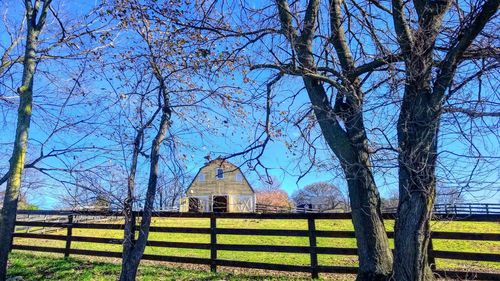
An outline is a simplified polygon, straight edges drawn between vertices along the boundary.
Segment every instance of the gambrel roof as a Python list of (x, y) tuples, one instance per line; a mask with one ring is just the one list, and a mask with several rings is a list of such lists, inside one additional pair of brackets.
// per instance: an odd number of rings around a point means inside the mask
[[(240, 168), (232, 163), (220, 157), (217, 158), (206, 163), (200, 168), (190, 183), (188, 189), (186, 190), (186, 194), (188, 194), (198, 178), (201, 172), (208, 167), (214, 165), (214, 164), (219, 166), (220, 167), (223, 165), (228, 165), (232, 168), (229, 172), (231, 172), (235, 171), (240, 173), (244, 182), (250, 189), (252, 193), (256, 193), (255, 192), (253, 188)], [(229, 171), (224, 171), (225, 174)]]

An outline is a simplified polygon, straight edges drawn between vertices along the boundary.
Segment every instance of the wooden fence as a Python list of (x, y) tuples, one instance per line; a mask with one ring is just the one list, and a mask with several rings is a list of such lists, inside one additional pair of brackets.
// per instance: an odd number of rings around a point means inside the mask
[[(456, 203), (452, 204), (434, 204), (433, 214), (444, 215), (475, 215), (479, 214), (494, 215), (500, 215), (500, 204), (490, 203)], [(323, 210), (304, 207), (290, 207), (269, 205), (258, 203), (256, 205), (256, 212), (261, 213), (306, 213), (329, 212), (345, 212), (348, 211), (341, 208), (333, 209), (327, 209)], [(397, 207), (387, 207), (382, 209), (382, 213), (393, 213), (397, 212)]]
[[(59, 215), (61, 216), (53, 215), (27, 214), (19, 214), (16, 218), (21, 221), (38, 222), (46, 222), (51, 225), (54, 223), (67, 223), (68, 219), (67, 215)], [(117, 220), (119, 216), (89, 216), (79, 216), (72, 221), (75, 222), (82, 223), (87, 222), (100, 222), (112, 220)], [(19, 226), (15, 227), (16, 232), (33, 232), (40, 233), (55, 232), (61, 230), (54, 227), (41, 227)]]
[(488, 215), (493, 214), (500, 214), (500, 204), (486, 203), (458, 203), (454, 204), (434, 204), (434, 213), (441, 214), (484, 214)]
[[(480, 214), (491, 215), (500, 215), (500, 204), (490, 203), (455, 203), (453, 204), (435, 204), (433, 207), (433, 213), (439, 215), (476, 215)], [(386, 207), (388, 208), (383, 208), (382, 212), (387, 213), (394, 213), (397, 211), (397, 207)]]
[[(354, 231), (329, 231), (316, 229), (316, 220), (321, 219), (335, 220), (350, 219), (350, 213), (305, 213), (301, 214), (279, 213), (275, 214), (243, 213), (175, 213), (159, 212), (152, 215), (156, 217), (197, 218), (205, 218), (210, 220), (210, 228), (176, 227), (165, 227), (151, 226), (150, 232), (179, 233), (193, 233), (210, 235), (210, 243), (197, 243), (157, 241), (148, 241), (148, 246), (187, 249), (201, 249), (210, 250), (210, 258), (186, 257), (144, 254), (143, 259), (147, 260), (186, 263), (209, 265), (212, 271), (216, 271), (218, 266), (235, 267), (310, 273), (312, 278), (317, 278), (319, 273), (355, 274), (358, 267), (327, 265), (318, 265), (318, 255), (357, 255), (357, 248), (317, 247), (317, 237), (340, 238), (355, 238)], [(77, 236), (73, 235), (73, 229), (79, 228), (90, 229), (123, 229), (123, 224), (103, 223), (87, 223), (75, 222), (74, 216), (119, 216), (119, 213), (90, 211), (86, 212), (56, 211), (18, 211), (22, 215), (31, 214), (67, 216), (67, 222), (16, 221), (16, 226), (35, 227), (46, 227), (67, 228), (66, 235), (27, 233), (17, 232), (13, 237), (35, 239), (45, 239), (65, 241), (65, 248), (13, 244), (12, 249), (21, 250), (60, 253), (67, 257), (71, 255), (78, 255), (112, 257), (121, 258), (121, 252), (115, 252), (75, 249), (71, 247), (72, 242), (85, 242), (115, 244), (122, 244), (123, 239)], [(500, 262), (500, 253), (471, 253), (436, 250), (432, 249), (432, 240), (439, 239), (483, 241), (500, 241), (500, 233), (469, 233), (447, 232), (432, 232), (429, 252), (431, 267), (437, 275), (454, 278), (488, 280), (500, 280), (500, 273), (446, 271), (435, 267), (435, 258), (479, 261)], [(275, 264), (221, 259), (217, 257), (218, 251), (263, 252), (296, 253), (308, 254), (310, 258), (310, 265)], [(307, 220), (308, 230), (287, 229), (255, 229), (233, 228), (217, 228), (217, 219), (284, 219)], [(309, 237), (309, 246), (258, 245), (238, 244), (222, 244), (217, 242), (217, 235), (249, 235), (295, 237)], [(470, 215), (438, 216), (434, 219), (441, 220), (483, 221), (500, 222), (500, 215)], [(394, 219), (394, 214), (384, 214), (385, 219)], [(394, 232), (387, 232), (390, 238), (394, 237)], [(141, 212), (135, 212), (133, 216), (140, 216)]]
[(299, 208), (301, 207), (291, 207), (279, 206), (257, 203), (256, 206), (256, 212), (259, 213), (316, 213), (321, 211), (318, 209), (309, 208), (305, 207)]

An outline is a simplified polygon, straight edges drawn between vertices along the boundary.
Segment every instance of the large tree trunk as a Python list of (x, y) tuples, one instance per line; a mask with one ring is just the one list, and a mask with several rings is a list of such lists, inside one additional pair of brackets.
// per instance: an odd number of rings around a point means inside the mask
[(433, 274), (428, 263), (428, 247), (430, 235), (430, 223), (436, 190), (435, 170), (437, 154), (437, 142), (439, 123), (442, 107), (443, 95), (433, 93), (432, 70), (434, 62), (433, 52), (434, 46), (444, 14), (449, 6), (447, 1), (440, 2), (433, 13), (428, 15), (420, 23), (420, 29), (412, 31), (406, 19), (403, 1), (399, 0), (393, 0), (393, 15), (396, 30), (405, 61), (406, 72), (405, 89), (397, 126), (399, 153), (398, 157), (399, 173), (399, 194), (398, 213), (395, 226), (395, 259), (393, 273), (395, 280), (411, 281), (434, 280)]
[(31, 0), (26, 3), (27, 21), (27, 34), (24, 59), (24, 65), (22, 79), (22, 84), (18, 90), (20, 100), (19, 103), (17, 124), (13, 150), (10, 160), (9, 175), (6, 188), (0, 222), (0, 280), (5, 280), (7, 271), (7, 262), (14, 230), (19, 193), (21, 186), (21, 179), (25, 163), (25, 157), (27, 148), (29, 128), (31, 120), (33, 92), (33, 82), (36, 66), (36, 49), (38, 42), (38, 36), (45, 23), (46, 12), (51, 2), (46, 0), (42, 8), (40, 16), (37, 23), (37, 13), (40, 3), (35, 3), (36, 10), (31, 5)]
[[(297, 54), (298, 61), (303, 69), (302, 75), (316, 118), (320, 125), (324, 138), (340, 162), (347, 180), (352, 211), (352, 218), (357, 240), (359, 261), (359, 268), (357, 280), (385, 280), (390, 276), (392, 269), (392, 257), (380, 210), (380, 198), (373, 177), (369, 158), (368, 141), (363, 121), (363, 94), (361, 90), (359, 79), (353, 74), (354, 64), (352, 56), (347, 44), (341, 22), (340, 2), (332, 1), (330, 12), (333, 43), (343, 71), (348, 80), (342, 82), (343, 86), (335, 85), (338, 91), (334, 107), (331, 103), (318, 75), (313, 54), (313, 42), (320, 0), (309, 0), (305, 14), (303, 28), (300, 34), (294, 27), (291, 11), (286, 0), (276, 0), (282, 31)], [(344, 129), (338, 119), (344, 120)]]
[(388, 240), (380, 210), (380, 198), (370, 170), (365, 166), (359, 166), (356, 164), (352, 163), (344, 169), (346, 170), (345, 174), (348, 182), (349, 194), (351, 205), (352, 221), (354, 226), (357, 242), (359, 261), (359, 267), (357, 280), (386, 280), (390, 274), (392, 269), (392, 254), (390, 250)]
[(323, 87), (319, 81), (305, 77), (304, 81), (317, 118), (324, 137), (331, 149), (339, 159), (347, 180), (352, 213), (352, 219), (356, 235), (359, 260), (359, 268), (357, 280), (385, 280), (390, 276), (392, 269), (392, 256), (380, 209), (380, 197), (372, 174), (368, 151), (368, 142), (360, 110), (352, 115), (349, 122), (345, 122), (347, 133), (343, 132), (336, 120), (331, 119), (335, 117)]
[(398, 124), (398, 140), (400, 149), (399, 162), (399, 198), (398, 215), (395, 227), (395, 253), (394, 276), (396, 280), (410, 280), (414, 281), (427, 280), (434, 280), (433, 275), (428, 263), (428, 246), (430, 238), (430, 223), (436, 191), (436, 182), (435, 171), (437, 155), (437, 141), (441, 106), (441, 102), (433, 97), (429, 90), (419, 90), (415, 80), (412, 85), (407, 86)]
[[(487, 0), (477, 7), (467, 16), (468, 20), (456, 31), (457, 37), (451, 40), (450, 49), (441, 63), (435, 66), (433, 51), (437, 37), (441, 29), (441, 23), (452, 1), (435, 2), (432, 10), (423, 2), (414, 6), (419, 14), (419, 29), (413, 29), (406, 18), (405, 3), (401, 0), (392, 0), (394, 25), (405, 62), (406, 70), (405, 92), (398, 123), (399, 165), (399, 198), (398, 215), (395, 228), (395, 253), (394, 276), (395, 280), (410, 281), (430, 280), (434, 279), (428, 263), (427, 251), (430, 234), (430, 223), (436, 191), (436, 170), (438, 134), (443, 105), (448, 87), (452, 82), (455, 72), (464, 54), (489, 21), (493, 18), (500, 4), (500, 0)], [(432, 67), (438, 67), (437, 71)]]
[[(159, 130), (152, 143), (150, 158), (150, 172), (143, 213), (139, 230), (139, 235), (137, 240), (129, 245), (130, 249), (125, 253), (123, 253), (122, 268), (119, 281), (132, 281), (136, 279), (137, 271), (147, 243), (156, 190), (159, 170), (158, 163), (159, 163), (160, 149), (162, 143), (166, 135), (170, 120), (171, 112), (169, 107), (168, 98), (165, 98), (160, 124)], [(132, 233), (128, 235), (134, 235)]]

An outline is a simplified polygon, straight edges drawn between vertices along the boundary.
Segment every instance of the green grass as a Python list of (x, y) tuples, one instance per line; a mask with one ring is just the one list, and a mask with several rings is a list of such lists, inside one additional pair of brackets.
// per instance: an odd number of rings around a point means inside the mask
[[(47, 280), (75, 281), (100, 280), (116, 280), (120, 272), (120, 265), (115, 263), (93, 261), (76, 258), (69, 258), (65, 259), (60, 257), (34, 255), (24, 253), (14, 252), (10, 255), (9, 264), (8, 277), (22, 277), (24, 281)], [(284, 280), (304, 280), (306, 279), (290, 276), (268, 276), (243, 274), (223, 273), (210, 273), (209, 271), (197, 270), (190, 270), (160, 265), (145, 264), (140, 266), (137, 280), (199, 280)]]
[[(303, 254), (218, 251), (218, 257), (222, 259), (297, 265), (308, 265), (310, 261), (309, 254)], [(225, 228), (282, 229), (307, 229), (307, 220), (277, 220), (233, 219), (218, 219), (216, 227)], [(238, 235), (217, 235), (218, 243), (229, 244), (284, 245), (307, 246), (309, 242), (307, 237), (243, 236)], [(479, 241), (443, 240), (433, 239), (434, 250), (486, 253), (500, 253), (500, 242)], [(432, 231), (467, 232), (500, 233), (500, 223), (490, 222), (432, 222)], [(500, 271), (500, 262), (483, 262), (437, 259), (436, 263), (439, 269), (494, 271)], [(150, 233), (149, 240), (154, 241), (191, 242), (210, 243), (210, 236), (206, 234), (155, 233)], [(152, 225), (157, 226), (186, 227), (209, 227), (209, 219), (187, 218), (154, 218)], [(163, 248), (159, 247), (147, 247), (145, 253), (150, 254), (180, 256), (209, 258), (210, 254), (208, 250)], [(319, 265), (357, 266), (357, 256), (330, 255), (318, 255)], [(123, 233), (119, 230), (74, 229), (72, 235), (114, 238), (122, 238)], [(352, 222), (348, 220), (317, 220), (317, 230), (353, 230)], [(344, 238), (318, 238), (318, 247), (356, 247), (356, 239)], [(73, 242), (71, 248), (121, 252), (121, 245), (115, 245), (79, 242)], [(15, 238), (15, 244), (39, 245), (64, 248), (65, 241), (25, 239)], [(386, 221), (387, 230), (393, 230), (393, 221)], [(66, 235), (66, 230), (60, 230), (52, 234)]]

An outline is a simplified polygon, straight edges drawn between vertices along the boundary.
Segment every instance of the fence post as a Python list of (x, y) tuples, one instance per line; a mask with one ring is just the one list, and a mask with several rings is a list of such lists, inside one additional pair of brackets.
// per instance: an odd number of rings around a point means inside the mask
[(485, 204), (486, 210), (486, 214), (489, 214), (489, 206), (488, 208), (489, 204)]
[[(32, 228), (28, 226), (27, 228), (26, 226), (26, 233), (29, 233), (29, 230)], [(27, 217), (27, 221), (30, 221), (30, 214), (28, 214)]]
[(429, 239), (428, 248), (428, 262), (430, 266), (432, 271), (435, 271), (436, 269), (436, 263), (435, 258), (433, 252), (432, 234), (431, 232)]
[(210, 245), (211, 255), (210, 253), (211, 264), (210, 269), (211, 267), (211, 272), (217, 272), (217, 267), (216, 263), (217, 255), (217, 246), (216, 225), (216, 218), (214, 213), (212, 213), (210, 219), (210, 234), (211, 238), (210, 241)]
[(70, 253), (72, 236), (73, 220), (73, 215), (68, 215), (67, 235), (66, 238), (66, 245), (64, 255), (65, 258), (69, 257)]
[(318, 264), (316, 248), (317, 244), (316, 237), (316, 230), (315, 221), (312, 212), (308, 217), (309, 242), (310, 246), (309, 248), (310, 250), (311, 278), (315, 279), (319, 278), (319, 276), (317, 268)]

